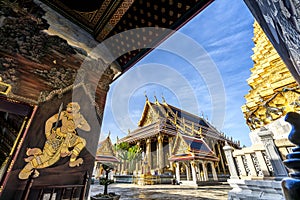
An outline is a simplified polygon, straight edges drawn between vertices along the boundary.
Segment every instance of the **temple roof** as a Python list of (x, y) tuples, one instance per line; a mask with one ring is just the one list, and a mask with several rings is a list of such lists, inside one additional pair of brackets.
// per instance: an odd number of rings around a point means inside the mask
[(138, 126), (143, 126), (144, 121), (147, 116), (148, 112), (148, 108), (149, 109), (155, 113), (156, 117), (168, 118), (172, 118), (176, 117), (178, 119), (185, 119), (187, 123), (192, 123), (211, 128), (216, 129), (211, 125), (204, 119), (200, 117), (190, 113), (166, 103), (164, 100), (162, 104), (161, 102), (155, 101), (155, 103), (149, 102), (151, 101), (146, 100), (143, 113), (140, 120), (138, 124)]
[[(156, 100), (154, 103), (149, 101), (147, 97), (141, 118), (138, 123), (138, 128), (132, 131), (125, 137), (119, 140), (122, 142), (134, 142), (142, 139), (146, 139), (154, 136), (160, 132), (166, 135), (175, 136), (179, 133), (183, 135), (196, 137), (201, 138), (210, 137), (219, 140), (226, 141), (237, 148), (239, 148), (238, 142), (234, 142), (227, 137), (222, 133), (221, 133), (205, 119), (182, 110), (171, 105), (167, 104), (165, 100), (161, 103)], [(196, 143), (192, 143), (192, 145), (196, 145)]]
[(96, 154), (96, 161), (101, 162), (119, 162), (119, 160), (115, 157), (115, 153), (112, 142), (111, 141), (110, 136), (110, 132), (106, 139), (101, 142), (100, 141), (99, 147)]
[(193, 160), (197, 159), (206, 160), (217, 161), (219, 160), (214, 153), (205, 142), (203, 139), (185, 135), (183, 135), (180, 133), (178, 133), (175, 140), (174, 147), (172, 151), (172, 156), (168, 159), (172, 161)]

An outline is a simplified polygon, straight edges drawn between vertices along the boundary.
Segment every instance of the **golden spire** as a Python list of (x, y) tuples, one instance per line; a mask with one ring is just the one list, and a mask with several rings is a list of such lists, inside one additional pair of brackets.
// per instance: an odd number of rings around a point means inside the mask
[(192, 122), (192, 135), (194, 132), (194, 122)]
[(144, 95), (146, 99), (146, 101), (149, 101), (148, 97), (146, 93), (146, 91), (144, 91)]
[(166, 103), (166, 101), (162, 93), (162, 102), (165, 103)]
[(155, 103), (158, 103), (158, 100), (155, 94), (154, 93)]
[(200, 126), (200, 130), (199, 128), (198, 133), (201, 137), (202, 138), (203, 137), (202, 132), (202, 128)]

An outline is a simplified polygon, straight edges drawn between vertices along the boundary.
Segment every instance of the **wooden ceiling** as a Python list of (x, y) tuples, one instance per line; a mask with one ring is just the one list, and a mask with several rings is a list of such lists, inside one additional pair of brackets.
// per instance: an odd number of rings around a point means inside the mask
[[(182, 26), (194, 16), (210, 4), (214, 0), (191, 0), (187, 1), (171, 0), (150, 1), (140, 0), (90, 0), (86, 1), (78, 0), (42, 0), (42, 1), (73, 22), (77, 24), (94, 36), (97, 41), (101, 42), (121, 32), (138, 28), (149, 27), (163, 28), (176, 30)], [(121, 67), (123, 71), (127, 69), (150, 51), (152, 49), (141, 49), (137, 43), (142, 43), (151, 42), (151, 46), (155, 46), (165, 39), (169, 34), (147, 33), (145, 37), (120, 38), (113, 42), (115, 44), (110, 48), (116, 51), (121, 51), (130, 45), (138, 49), (126, 53), (118, 57), (117, 61)]]

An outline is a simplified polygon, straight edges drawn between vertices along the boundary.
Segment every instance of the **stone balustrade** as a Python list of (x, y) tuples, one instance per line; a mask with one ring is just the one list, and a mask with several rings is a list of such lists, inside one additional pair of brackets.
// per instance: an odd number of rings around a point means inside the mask
[(231, 176), (228, 181), (233, 189), (229, 193), (229, 199), (243, 199), (251, 197), (261, 199), (268, 199), (272, 198), (277, 199), (284, 199), (284, 197), (280, 185), (283, 178), (288, 177), (288, 170), (283, 163), (287, 155), (295, 145), (288, 140), (287, 136), (290, 131), (290, 128), (280, 129), (273, 128), (279, 125), (286, 126), (286, 124), (281, 119), (269, 125), (261, 128), (250, 133), (251, 140), (253, 143), (251, 147), (247, 147), (240, 149), (235, 149), (228, 145), (224, 145), (224, 149), (227, 161)]

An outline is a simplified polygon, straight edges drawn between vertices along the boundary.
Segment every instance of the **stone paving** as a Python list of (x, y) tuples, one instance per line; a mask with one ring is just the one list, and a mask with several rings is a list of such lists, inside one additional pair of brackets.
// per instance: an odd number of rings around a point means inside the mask
[[(122, 195), (121, 196), (120, 200), (130, 200), (145, 199), (149, 200), (162, 199), (171, 200), (178, 199), (182, 200), (201, 199), (212, 200), (214, 199), (219, 200), (223, 200), (228, 199), (228, 191), (232, 189), (227, 183), (223, 183), (219, 185), (215, 185), (194, 187), (179, 185), (150, 185), (142, 186), (134, 184), (112, 184), (108, 186), (108, 192), (114, 192)], [(103, 186), (98, 184), (93, 184), (95, 185), (91, 185), (90, 192), (91, 196), (103, 191)]]

